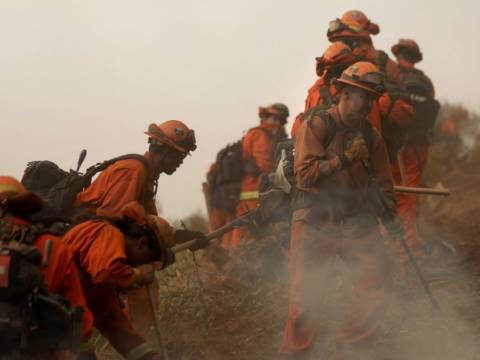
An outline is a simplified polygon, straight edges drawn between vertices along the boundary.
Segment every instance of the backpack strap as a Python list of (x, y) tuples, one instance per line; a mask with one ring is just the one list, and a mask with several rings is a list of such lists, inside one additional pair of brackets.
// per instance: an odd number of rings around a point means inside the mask
[(323, 105), (325, 105), (329, 106), (333, 104), (333, 101), (331, 96), (330, 91), (328, 86), (323, 86), (319, 90)]
[[(314, 107), (305, 114), (306, 118), (303, 120), (308, 122), (310, 127), (312, 122), (313, 116), (318, 116), (325, 122), (326, 126), (326, 133), (323, 145), (326, 149), (334, 139), (336, 134), (337, 125), (335, 120), (327, 110), (323, 107)], [(364, 137), (368, 150), (371, 151), (373, 147), (373, 138), (374, 136), (373, 131), (373, 127), (369, 121), (365, 121), (365, 126), (361, 131)]]
[(154, 195), (156, 195), (158, 187), (157, 180), (152, 178), (151, 172), (150, 165), (147, 159), (143, 155), (137, 154), (128, 154), (119, 156), (96, 164), (88, 168), (84, 176), (86, 183), (90, 183), (93, 177), (98, 173), (103, 171), (111, 165), (119, 161), (126, 160), (136, 160), (142, 163), (147, 171), (148, 175), (154, 183)]
[(92, 177), (99, 172), (104, 171), (108, 167), (113, 164), (119, 161), (133, 159), (141, 162), (148, 171), (150, 171), (150, 166), (147, 160), (144, 156), (137, 154), (128, 154), (110, 159), (94, 165), (88, 168), (84, 176), (88, 176)]
[(379, 50), (378, 53), (377, 61), (377, 65), (380, 71), (384, 73), (386, 72), (386, 66), (389, 58), (387, 53), (383, 51)]
[(327, 148), (333, 140), (335, 136), (336, 132), (336, 122), (329, 113), (328, 110), (330, 106), (323, 105), (317, 106), (310, 109), (306, 112), (302, 118), (302, 122), (306, 121), (309, 125), (311, 127), (313, 117), (316, 116), (320, 117), (326, 124), (326, 133), (323, 144), (324, 148)]
[(364, 137), (365, 142), (368, 149), (369, 153), (372, 153), (373, 147), (373, 139), (374, 135), (373, 131), (374, 131), (373, 127), (369, 121), (366, 121), (365, 123), (365, 127), (363, 128), (361, 132)]

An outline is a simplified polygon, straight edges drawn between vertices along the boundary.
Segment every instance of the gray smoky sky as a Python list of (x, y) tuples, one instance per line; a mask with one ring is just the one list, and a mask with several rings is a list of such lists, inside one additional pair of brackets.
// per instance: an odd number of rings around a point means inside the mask
[(179, 118), (196, 130), (199, 148), (175, 175), (161, 177), (158, 195), (166, 218), (179, 218), (204, 207), (201, 183), (217, 151), (227, 143), (239, 139), (245, 130), (258, 124), (257, 107), (274, 102), (286, 102), (294, 115), (302, 110), (307, 88), (315, 81), (314, 58), (322, 54), (328, 43), (325, 35), (328, 21), (351, 9), (360, 9), (381, 26), (381, 33), (373, 38), (376, 48), (387, 50), (401, 37), (412, 37), (418, 41), (426, 59), (419, 65), (434, 81), (438, 97), (479, 109), (480, 51), (479, 2), (462, 0), (452, 1), (309, 1), (264, 0), (248, 1), (210, 0), (197, 1), (47, 0), (1, 0), (0, 5), (0, 71), (1, 173), (20, 177), (27, 161), (49, 159), (68, 169), (74, 167), (81, 148), (88, 149), (87, 165), (130, 152), (144, 153), (147, 140), (143, 133), (149, 123)]

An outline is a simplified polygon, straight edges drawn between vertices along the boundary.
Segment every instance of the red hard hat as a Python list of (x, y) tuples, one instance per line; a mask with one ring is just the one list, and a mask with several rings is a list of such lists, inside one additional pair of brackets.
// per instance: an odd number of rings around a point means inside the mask
[(375, 65), (369, 62), (357, 62), (346, 69), (338, 79), (334, 79), (334, 83), (338, 88), (347, 85), (359, 88), (365, 90), (370, 94), (377, 97), (382, 95), (385, 90), (384, 87), (384, 76)]
[(0, 202), (6, 202), (8, 205), (8, 209), (26, 215), (31, 215), (41, 210), (43, 205), (42, 199), (34, 193), (29, 191), (16, 179), (10, 176), (0, 176)]
[(392, 46), (391, 50), (394, 55), (397, 56), (403, 51), (407, 51), (410, 55), (411, 59), (414, 63), (420, 62), (423, 58), (423, 56), (418, 45), (414, 40), (410, 39), (400, 39), (398, 43)]
[(345, 44), (341, 42), (333, 42), (327, 49), (321, 57), (316, 58), (317, 62), (317, 68), (316, 66), (317, 75), (321, 76), (325, 70), (341, 66), (347, 66), (355, 62), (356, 58), (353, 54), (351, 49)]
[(149, 136), (149, 142), (152, 144), (164, 144), (173, 148), (183, 153), (188, 153), (196, 149), (196, 141), (194, 131), (188, 128), (183, 122), (176, 120), (169, 120), (158, 125), (154, 123), (150, 124), (145, 134)]

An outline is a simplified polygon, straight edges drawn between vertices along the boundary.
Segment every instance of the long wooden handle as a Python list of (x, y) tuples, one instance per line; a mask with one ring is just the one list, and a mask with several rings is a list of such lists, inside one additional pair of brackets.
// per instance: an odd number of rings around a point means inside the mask
[(394, 190), (397, 192), (407, 193), (418, 194), (433, 195), (448, 196), (451, 194), (450, 190), (446, 189), (430, 188), (422, 188), (402, 186), (394, 186)]
[[(250, 212), (244, 215), (243, 215), (229, 223), (213, 231), (206, 235), (207, 240), (212, 240), (218, 238), (231, 231), (236, 227), (240, 226), (246, 222), (248, 218), (254, 213)], [(175, 253), (176, 253), (192, 248), (198, 241), (194, 239), (175, 246), (170, 249)]]

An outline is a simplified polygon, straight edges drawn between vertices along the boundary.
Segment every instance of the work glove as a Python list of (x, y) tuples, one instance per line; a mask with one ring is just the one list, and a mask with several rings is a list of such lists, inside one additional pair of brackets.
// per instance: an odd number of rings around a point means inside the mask
[(175, 232), (175, 240), (177, 244), (181, 244), (188, 241), (192, 240), (196, 240), (196, 242), (194, 246), (190, 247), (190, 251), (195, 251), (206, 247), (210, 244), (204, 233), (198, 231), (182, 230), (180, 229)]
[(153, 266), (150, 264), (146, 264), (138, 266), (134, 269), (136, 276), (135, 283), (136, 287), (140, 287), (144, 285), (151, 284), (155, 279), (155, 274)]
[(367, 161), (369, 157), (369, 152), (363, 137), (355, 137), (348, 148), (341, 157), (343, 167), (351, 165), (359, 161)]

